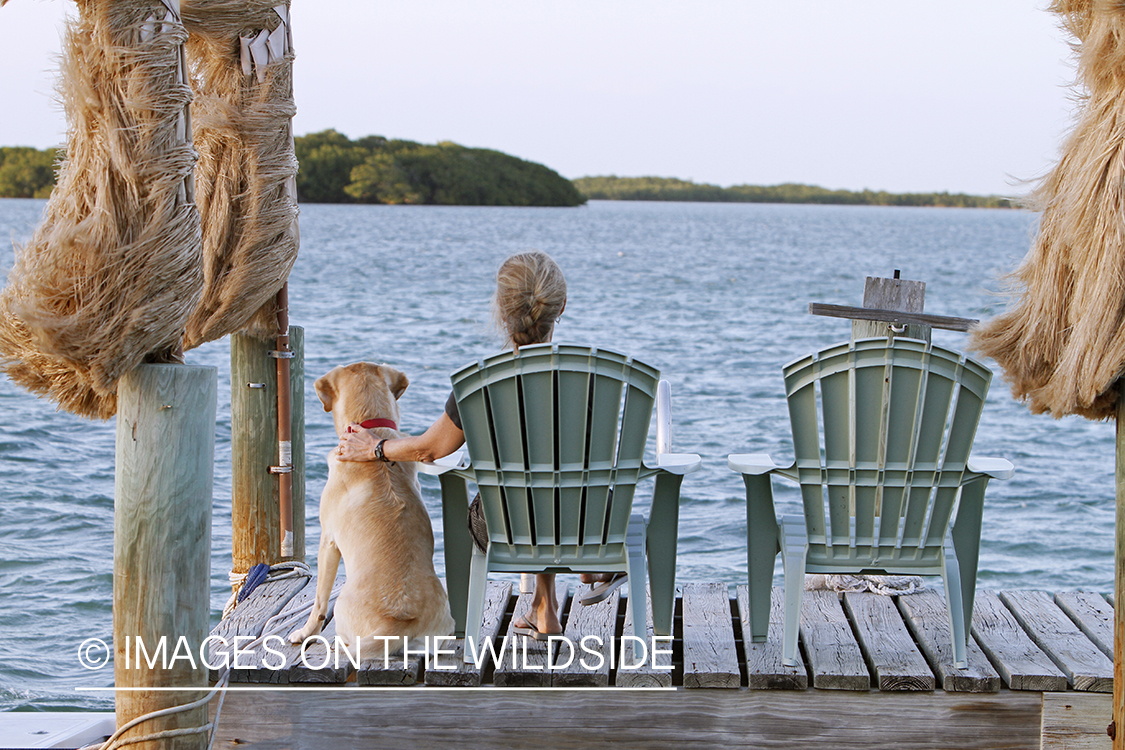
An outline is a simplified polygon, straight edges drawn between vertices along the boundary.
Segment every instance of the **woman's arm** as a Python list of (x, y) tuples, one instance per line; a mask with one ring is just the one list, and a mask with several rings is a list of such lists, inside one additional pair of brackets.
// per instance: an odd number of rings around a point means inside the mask
[[(464, 443), (464, 432), (454, 424), (445, 412), (420, 436), (389, 439), (383, 444), (383, 455), (389, 461), (429, 461), (449, 455)], [(356, 424), (348, 426), (350, 431), (341, 437), (337, 452), (338, 461), (376, 461), (375, 449), (381, 438)]]

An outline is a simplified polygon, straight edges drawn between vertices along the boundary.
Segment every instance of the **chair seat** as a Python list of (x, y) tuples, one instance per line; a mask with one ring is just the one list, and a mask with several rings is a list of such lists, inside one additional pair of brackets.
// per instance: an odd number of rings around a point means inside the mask
[(854, 520), (851, 525), (852, 535), (846, 538), (842, 537), (830, 545), (822, 535), (819, 539), (809, 539), (804, 516), (785, 515), (778, 519), (782, 539), (807, 546), (805, 567), (807, 573), (837, 573), (842, 565), (855, 568), (857, 574), (936, 575), (942, 575), (942, 547), (907, 545), (877, 545), (875, 541), (877, 537), (873, 535), (863, 538), (856, 538)]
[[(539, 545), (491, 543), (489, 547), (489, 570), (507, 572), (579, 573), (592, 572), (623, 572), (626, 568), (626, 561), (631, 549), (642, 548), (647, 524), (642, 513), (632, 512), (625, 541), (601, 545)], [(532, 570), (528, 570), (530, 560)]]

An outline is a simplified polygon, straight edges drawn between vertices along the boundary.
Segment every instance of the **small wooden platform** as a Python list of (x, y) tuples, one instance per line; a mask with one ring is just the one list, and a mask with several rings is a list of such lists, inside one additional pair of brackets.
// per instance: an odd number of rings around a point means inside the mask
[[(262, 649), (241, 652), (231, 683), (462, 687), (664, 687), (808, 691), (993, 693), (1067, 691), (1107, 693), (1112, 691), (1112, 609), (1103, 596), (1076, 592), (977, 591), (967, 669), (953, 666), (947, 615), (941, 593), (932, 589), (896, 598), (867, 593), (806, 592), (802, 603), (800, 664), (793, 668), (781, 664), (781, 591), (774, 590), (767, 643), (750, 643), (747, 589), (719, 583), (686, 583), (677, 599), (673, 641), (642, 646), (620, 636), (627, 633), (625, 599), (617, 592), (600, 605), (580, 606), (559, 577), (559, 597), (565, 639), (549, 645), (512, 635), (511, 621), (528, 607), (530, 596), (514, 593), (509, 582), (490, 582), (482, 645), (473, 664), (463, 662), (464, 640), (449, 641), (436, 657), (364, 655), (358, 669), (344, 653), (338, 659), (320, 643), (301, 651), (273, 640), (270, 653)], [(316, 581), (280, 581), (261, 586), (212, 632), (219, 637), (258, 635), (271, 617), (281, 637), (302, 624), (307, 614), (282, 619), (311, 598)], [(331, 641), (334, 631), (331, 619), (324, 634)]]

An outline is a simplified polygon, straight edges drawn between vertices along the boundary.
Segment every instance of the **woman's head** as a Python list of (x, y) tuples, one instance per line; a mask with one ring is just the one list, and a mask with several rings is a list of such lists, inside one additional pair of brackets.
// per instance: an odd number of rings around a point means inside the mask
[(565, 278), (555, 261), (546, 253), (534, 251), (512, 255), (501, 266), (497, 274), (497, 287), (494, 302), (494, 313), (497, 321), (515, 347), (544, 342), (550, 339), (554, 324), (563, 311), (567, 299)]

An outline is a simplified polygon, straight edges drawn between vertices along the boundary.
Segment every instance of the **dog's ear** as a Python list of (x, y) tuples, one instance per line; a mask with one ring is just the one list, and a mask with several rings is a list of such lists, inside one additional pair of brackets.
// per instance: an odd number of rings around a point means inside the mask
[(315, 390), (323, 405), (326, 412), (331, 412), (333, 407), (336, 395), (336, 390), (334, 384), (336, 368), (316, 380), (314, 384)]
[(384, 376), (395, 399), (399, 399), (410, 383), (405, 374), (393, 368), (384, 367)]

